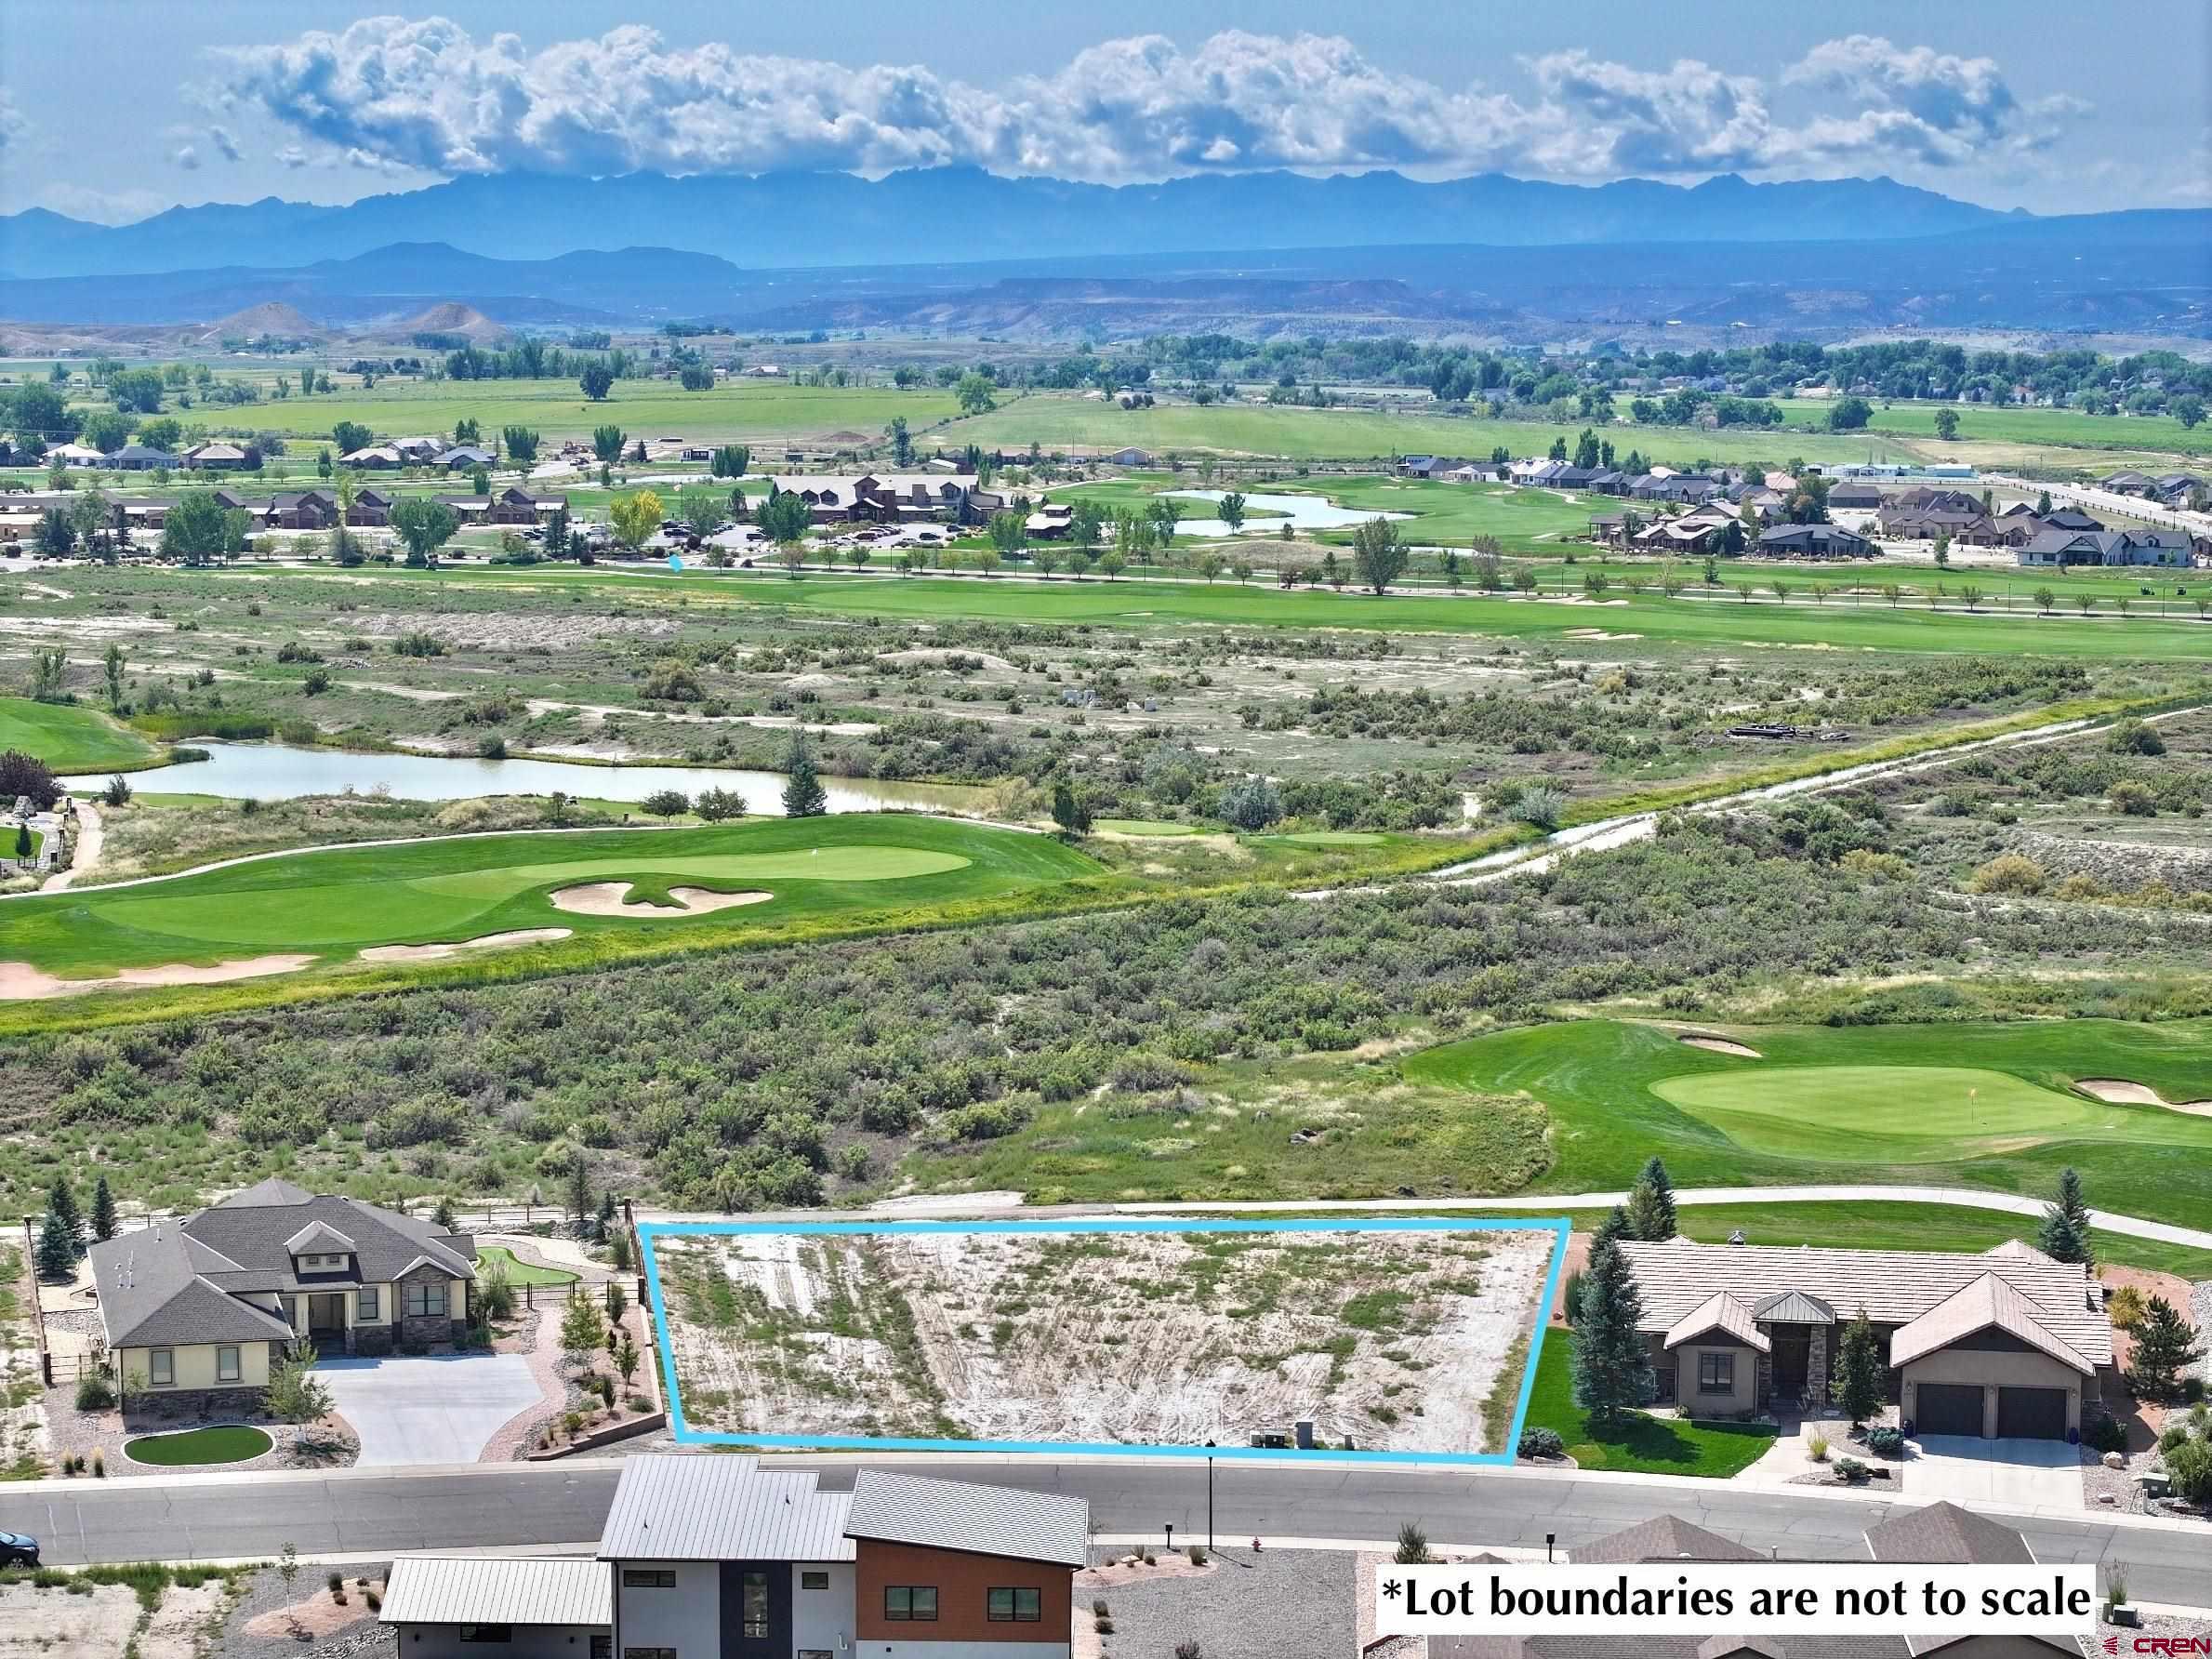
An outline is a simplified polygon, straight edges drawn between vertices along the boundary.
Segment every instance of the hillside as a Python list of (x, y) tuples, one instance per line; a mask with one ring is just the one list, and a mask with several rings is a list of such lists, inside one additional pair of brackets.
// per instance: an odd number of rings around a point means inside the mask
[(324, 331), (292, 304), (282, 301), (266, 301), (231, 312), (208, 324), (205, 334), (212, 338), (269, 336), (290, 339), (315, 338)]
[(392, 330), (408, 333), (434, 333), (460, 336), (479, 344), (486, 344), (505, 337), (506, 329), (473, 307), (457, 301), (446, 301), (430, 307), (391, 324)]

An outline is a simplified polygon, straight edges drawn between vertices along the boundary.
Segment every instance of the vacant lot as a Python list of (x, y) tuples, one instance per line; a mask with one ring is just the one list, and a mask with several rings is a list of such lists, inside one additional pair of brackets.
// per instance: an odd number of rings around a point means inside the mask
[(1550, 1233), (1436, 1227), (1424, 1230), (751, 1233), (656, 1241), (685, 1419), (694, 1429), (786, 1436), (1238, 1445), (1308, 1420), (1329, 1443), (1463, 1453), (1500, 1450), (1520, 1384), (1516, 1344), (1529, 1334), (1551, 1254)]

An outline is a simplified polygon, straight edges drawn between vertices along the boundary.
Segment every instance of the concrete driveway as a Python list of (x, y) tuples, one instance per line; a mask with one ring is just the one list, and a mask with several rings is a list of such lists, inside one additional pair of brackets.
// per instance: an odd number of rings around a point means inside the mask
[(2078, 1449), (2063, 1441), (2032, 1439), (1986, 1439), (1930, 1435), (1916, 1441), (1920, 1451), (1906, 1473), (1904, 1494), (1909, 1500), (1940, 1500), (2020, 1511), (2080, 1512), (2084, 1504)]
[(317, 1364), (314, 1374), (329, 1387), (338, 1411), (353, 1427), (361, 1440), (360, 1467), (475, 1463), (500, 1427), (540, 1402), (541, 1390), (526, 1358), (519, 1355), (468, 1354), (448, 1356), (331, 1359)]

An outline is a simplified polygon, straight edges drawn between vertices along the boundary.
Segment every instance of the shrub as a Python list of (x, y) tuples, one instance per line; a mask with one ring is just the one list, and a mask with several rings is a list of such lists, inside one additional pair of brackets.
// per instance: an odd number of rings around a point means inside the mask
[(2117, 722), (2109, 734), (2106, 747), (2111, 752), (2149, 756), (2158, 756), (2166, 753), (2166, 747), (2157, 730), (2141, 720), (2131, 718)]
[(2084, 1440), (2097, 1453), (2125, 1452), (2126, 1448), (2126, 1431), (2125, 1426), (2108, 1413), (2092, 1418), (2085, 1427)]
[(2185, 1502), (2196, 1506), (2212, 1505), (2212, 1445), (2201, 1440), (2193, 1440), (2164, 1454), (2165, 1468), (2175, 1494)]
[(1539, 1426), (1524, 1428), (1517, 1448), (1517, 1455), (1527, 1458), (1555, 1459), (1566, 1455), (1563, 1439), (1556, 1429)]
[(1186, 1547), (1186, 1556), (1193, 1566), (1201, 1567), (1206, 1565), (1209, 1558), (1205, 1546), (1193, 1545)]
[(2040, 893), (2045, 885), (2046, 875), (2041, 866), (2024, 856), (2015, 853), (2006, 853), (1994, 857), (1976, 869), (1969, 882), (1969, 889), (1978, 894), (2008, 894), (2031, 896)]
[(78, 1384), (75, 1395), (75, 1407), (80, 1412), (93, 1412), (110, 1409), (115, 1404), (115, 1395), (111, 1380), (103, 1374), (96, 1373), (83, 1377)]
[(2189, 1442), (2191, 1436), (2186, 1426), (2178, 1423), (2170, 1425), (2163, 1430), (2158, 1439), (2158, 1449), (2161, 1453), (2169, 1453)]
[(1177, 1643), (1174, 1652), (1174, 1659), (1204, 1659), (1200, 1643), (1195, 1639), (1187, 1639)]
[(2126, 816), (2155, 816), (2158, 809), (2156, 796), (2150, 787), (2142, 783), (2130, 779), (2113, 784), (2108, 793), (2108, 800), (2114, 810)]
[(1901, 1455), (1905, 1440), (1901, 1428), (1889, 1426), (1875, 1426), (1867, 1431), (1866, 1440), (1869, 1450), (1876, 1455), (1890, 1457)]
[(1548, 785), (1537, 784), (1524, 787), (1510, 810), (1512, 816), (1518, 821), (1548, 831), (1557, 829), (1564, 803), (1560, 792)]
[(1418, 1522), (1408, 1521), (1400, 1525), (1394, 1560), (1401, 1564), (1422, 1564), (1431, 1560), (1425, 1531)]
[(2107, 1306), (2111, 1322), (2116, 1328), (2131, 1332), (2141, 1322), (2147, 1308), (2146, 1300), (2139, 1286), (2124, 1285), (2115, 1290)]
[(1808, 1453), (1813, 1461), (1823, 1462), (1827, 1460), (1831, 1448), (1831, 1443), (1825, 1435), (1814, 1434), (1808, 1441)]
[(1855, 1458), (1844, 1457), (1837, 1460), (1835, 1467), (1836, 1472), (1848, 1482), (1860, 1483), (1869, 1479), (1868, 1467)]

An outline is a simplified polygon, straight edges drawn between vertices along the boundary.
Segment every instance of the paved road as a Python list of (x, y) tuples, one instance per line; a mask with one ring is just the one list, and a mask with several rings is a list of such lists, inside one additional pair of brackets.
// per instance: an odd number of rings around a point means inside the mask
[[(0, 1486), (0, 1527), (38, 1534), (47, 1561), (272, 1558), (288, 1541), (306, 1556), (376, 1556), (395, 1550), (579, 1543), (598, 1536), (621, 1466), (606, 1459), (417, 1472), (368, 1471)], [(1420, 1520), (1438, 1543), (1543, 1547), (1547, 1532), (1566, 1549), (1666, 1511), (1789, 1559), (1859, 1559), (1862, 1531), (1890, 1510), (1881, 1500), (1740, 1489), (1719, 1483), (1548, 1477), (1517, 1473), (1216, 1464), (1215, 1526), (1224, 1545), (1261, 1537), (1391, 1538), (1405, 1520)], [(1174, 1523), (1178, 1537), (1206, 1536), (1206, 1466), (1179, 1460), (1018, 1462), (902, 1459), (900, 1469), (1085, 1495), (1101, 1533), (1130, 1534)], [(2042, 1560), (2124, 1561), (2134, 1595), (2142, 1599), (2192, 1605), (2205, 1600), (2212, 1533), (2084, 1519), (2017, 1519)], [(823, 1468), (826, 1487), (847, 1487), (859, 1461), (797, 1457), (784, 1467)]]

